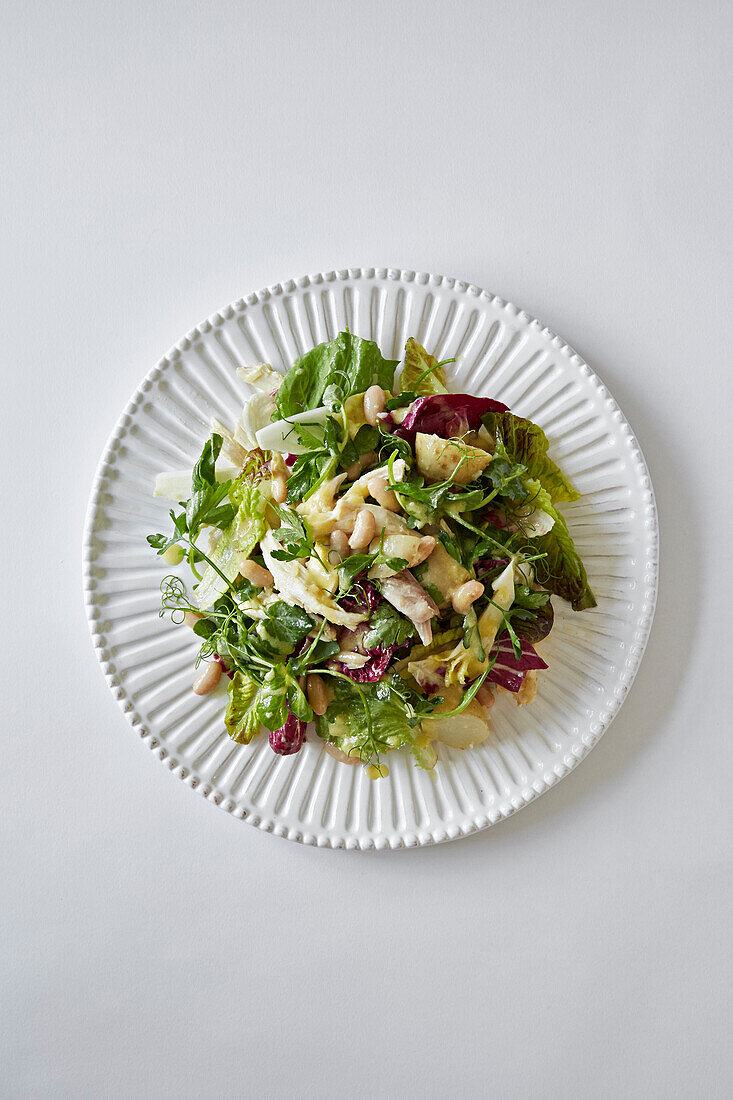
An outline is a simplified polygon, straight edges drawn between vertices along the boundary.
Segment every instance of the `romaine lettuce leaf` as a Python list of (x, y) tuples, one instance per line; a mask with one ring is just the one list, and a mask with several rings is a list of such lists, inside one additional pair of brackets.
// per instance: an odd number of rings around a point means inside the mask
[(248, 744), (258, 732), (261, 724), (259, 710), (263, 688), (241, 671), (237, 671), (231, 679), (228, 686), (229, 701), (225, 715), (225, 725), (230, 738), (241, 744)]
[(536, 563), (535, 571), (538, 580), (546, 590), (570, 602), (574, 610), (578, 611), (598, 606), (589, 584), (585, 568), (569, 533), (564, 517), (553, 505), (549, 492), (536, 480), (526, 479), (525, 484), (535, 507), (544, 511), (556, 521), (548, 534), (526, 540), (527, 544), (535, 549), (537, 553), (547, 553), (547, 558)]
[(414, 338), (410, 337), (406, 342), (404, 364), (400, 377), (399, 386), (400, 392), (410, 391), (418, 395), (442, 394), (447, 392), (445, 371), (442, 366), (435, 366), (438, 362), (435, 356), (428, 353)]
[(548, 440), (541, 428), (530, 421), (507, 412), (502, 413), (488, 412), (482, 418), (484, 424), (511, 461), (526, 468), (526, 475), (520, 479), (526, 494), (519, 499), (530, 500), (535, 509), (543, 511), (556, 522), (547, 534), (528, 539), (528, 544), (534, 547), (538, 553), (547, 553), (547, 558), (536, 566), (537, 577), (547, 590), (567, 600), (576, 611), (596, 607), (596, 601), (588, 584), (587, 574), (569, 533), (565, 519), (553, 505), (559, 501), (574, 501), (580, 496), (556, 464), (547, 456)]
[(283, 729), (291, 716), (304, 724), (313, 717), (313, 713), (297, 680), (283, 664), (274, 666), (260, 685), (241, 671), (237, 670), (228, 685), (229, 702), (225, 716), (225, 725), (230, 737), (239, 743), (248, 744), (262, 726), (272, 732)]
[(538, 481), (549, 493), (552, 502), (577, 500), (580, 494), (571, 484), (559, 468), (547, 455), (549, 444), (544, 431), (531, 421), (508, 412), (489, 411), (481, 419), (492, 437), (498, 437), (502, 442), (511, 461), (526, 467), (529, 477)]
[(277, 396), (278, 415), (282, 418), (324, 405), (324, 392), (329, 388), (328, 398), (342, 402), (350, 395), (366, 391), (374, 383), (391, 392), (394, 384), (394, 372), (399, 362), (385, 359), (376, 343), (342, 331), (335, 339), (318, 345), (295, 362), (285, 376)]
[(196, 590), (196, 599), (200, 608), (207, 609), (227, 590), (225, 577), (230, 583), (234, 581), (239, 571), (239, 556), (248, 557), (265, 533), (264, 506), (259, 489), (250, 485), (240, 485), (237, 494), (239, 505), (233, 521), (222, 533), (210, 558), (215, 567), (208, 565)]

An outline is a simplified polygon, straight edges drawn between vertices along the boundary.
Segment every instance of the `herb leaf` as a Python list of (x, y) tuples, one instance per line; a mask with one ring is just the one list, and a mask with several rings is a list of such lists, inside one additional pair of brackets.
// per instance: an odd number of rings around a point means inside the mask
[(347, 469), (363, 455), (376, 449), (379, 441), (379, 432), (377, 428), (364, 424), (358, 430), (354, 438), (347, 441), (340, 454), (339, 463), (342, 469)]
[(550, 598), (550, 594), (548, 592), (532, 590), (528, 585), (515, 585), (514, 605), (524, 609), (533, 610), (541, 608), (547, 603)]
[(282, 561), (289, 561), (316, 556), (314, 539), (306, 522), (296, 511), (278, 506), (275, 502), (269, 501), (270, 506), (276, 513), (280, 520), (280, 527), (273, 531), (274, 536), (284, 549), (273, 551), (272, 556), (276, 559)]
[[(215, 477), (215, 463), (222, 448), (222, 437), (214, 433), (205, 444), (200, 457), (194, 468), (192, 478), (192, 494), (186, 505), (186, 519), (191, 540), (195, 540), (203, 524), (225, 529), (232, 521), (237, 509), (228, 501), (228, 494), (232, 481), (227, 481), (217, 484)], [(221, 503), (226, 499), (227, 504)]]
[(381, 646), (385, 648), (401, 645), (416, 633), (413, 624), (385, 601), (374, 610), (369, 621), (369, 626), (362, 639), (362, 643), (365, 649), (369, 650)]
[(360, 553), (352, 555), (344, 559), (338, 568), (339, 578), (339, 596), (345, 595), (350, 591), (358, 577), (363, 573), (377, 565), (386, 565), (396, 574), (406, 569), (408, 564), (406, 559), (386, 556), (381, 548), (383, 541), (383, 535), (380, 543), (380, 549), (372, 553), (366, 554)]

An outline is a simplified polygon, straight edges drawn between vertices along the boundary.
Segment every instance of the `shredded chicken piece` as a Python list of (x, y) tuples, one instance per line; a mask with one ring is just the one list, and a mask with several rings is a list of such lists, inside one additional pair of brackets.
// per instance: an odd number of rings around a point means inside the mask
[[(328, 622), (353, 629), (365, 620), (364, 613), (348, 613), (337, 605), (330, 592), (323, 588), (316, 587), (315, 579), (318, 574), (308, 571), (307, 564), (301, 560), (283, 561), (273, 558), (273, 552), (280, 547), (270, 530), (260, 543), (264, 560), (274, 579), (274, 587), (288, 602), (301, 607), (307, 611), (325, 618)], [(324, 579), (332, 584), (331, 575), (324, 574)], [(333, 577), (338, 581), (334, 572)]]
[(413, 622), (423, 644), (428, 645), (432, 639), (432, 630), (430, 619), (439, 613), (438, 607), (426, 591), (415, 579), (409, 571), (406, 570), (399, 574), (381, 581), (381, 591), (384, 598), (400, 612)]

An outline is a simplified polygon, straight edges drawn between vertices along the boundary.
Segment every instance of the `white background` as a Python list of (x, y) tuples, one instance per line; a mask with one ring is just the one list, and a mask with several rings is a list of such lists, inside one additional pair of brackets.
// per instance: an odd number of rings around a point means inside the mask
[[(2, 312), (3, 688), (1, 783), (3, 904), (0, 1093), (9, 1097), (593, 1097), (725, 1097), (733, 1090), (731, 1043), (731, 733), (725, 680), (730, 681), (730, 376), (733, 158), (731, 154), (733, 17), (728, 3), (451, 2), (23, 3), (5, 5), (0, 43), (0, 308)], [(606, 381), (639, 435), (656, 486), (662, 530), (662, 577), (656, 623), (636, 685), (609, 733), (574, 774), (510, 821), (454, 845), (392, 853), (336, 853), (289, 844), (232, 819), (172, 779), (127, 727), (96, 665), (82, 609), (80, 547), (86, 500), (98, 456), (122, 406), (144, 373), (187, 329), (236, 297), (290, 275), (361, 264), (423, 269), (464, 278), (512, 300), (568, 339)]]

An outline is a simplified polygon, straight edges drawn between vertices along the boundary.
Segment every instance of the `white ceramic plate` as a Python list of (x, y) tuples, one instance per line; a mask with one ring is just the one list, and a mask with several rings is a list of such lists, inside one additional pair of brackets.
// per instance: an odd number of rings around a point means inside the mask
[[(322, 847), (392, 848), (445, 841), (482, 829), (526, 805), (574, 768), (609, 726), (631, 685), (647, 641), (656, 600), (658, 529), (652, 485), (640, 448), (624, 416), (601, 381), (567, 344), (524, 312), (474, 286), (452, 279), (393, 269), (350, 269), (287, 281), (237, 301), (187, 334), (149, 373), (125, 409), (102, 456), (92, 490), (84, 543), (86, 600), (94, 645), (111, 690), (144, 743), (185, 783), (227, 811), (275, 834)], [(378, 342), (384, 354), (398, 360), (410, 334), (440, 358), (459, 356), (450, 388), (497, 398), (546, 429), (552, 454), (584, 496), (563, 508), (598, 602), (598, 608), (577, 614), (555, 597), (556, 625), (542, 652), (550, 668), (541, 675), (536, 703), (519, 709), (509, 695), (500, 695), (492, 712), (492, 734), (485, 743), (465, 753), (438, 745), (439, 763), (433, 774), (414, 768), (405, 752), (390, 753), (390, 777), (372, 782), (362, 769), (336, 764), (313, 735), (300, 753), (287, 759), (273, 754), (264, 735), (248, 747), (232, 744), (223, 728), (224, 688), (201, 700), (190, 692), (197, 644), (188, 630), (159, 617), (159, 583), (166, 569), (146, 544), (146, 534), (167, 528), (167, 502), (152, 499), (153, 478), (159, 470), (190, 466), (199, 454), (212, 416), (233, 424), (248, 389), (236, 377), (236, 365), (267, 361), (282, 372), (297, 356), (346, 327)]]

